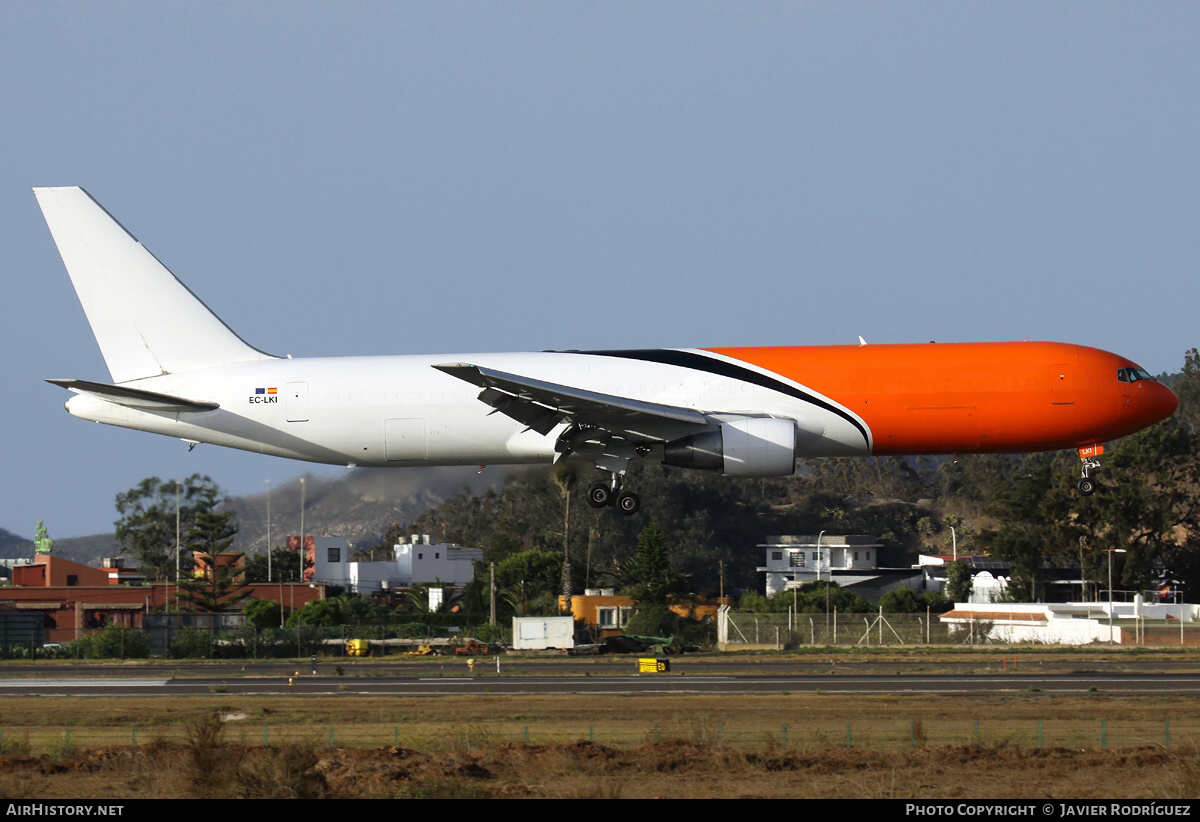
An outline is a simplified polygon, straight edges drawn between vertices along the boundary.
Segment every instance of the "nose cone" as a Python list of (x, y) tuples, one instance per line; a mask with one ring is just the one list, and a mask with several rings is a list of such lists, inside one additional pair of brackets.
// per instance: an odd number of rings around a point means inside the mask
[(1157, 383), (1159, 391), (1157, 392), (1159, 396), (1157, 400), (1159, 407), (1160, 419), (1164, 419), (1175, 413), (1179, 405), (1179, 399), (1173, 390), (1161, 383)]
[(1151, 425), (1169, 417), (1175, 412), (1179, 404), (1178, 397), (1169, 387), (1162, 383), (1154, 380), (1140, 380), (1133, 385), (1137, 389), (1133, 393), (1133, 406), (1143, 427)]

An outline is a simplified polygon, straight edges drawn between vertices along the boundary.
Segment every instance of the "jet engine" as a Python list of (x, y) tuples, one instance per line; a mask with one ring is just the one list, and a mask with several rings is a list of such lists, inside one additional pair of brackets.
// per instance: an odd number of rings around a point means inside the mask
[(672, 466), (719, 471), (726, 476), (763, 477), (792, 475), (795, 467), (796, 422), (790, 419), (748, 417), (721, 423), (719, 428), (687, 436), (664, 444), (663, 463)]

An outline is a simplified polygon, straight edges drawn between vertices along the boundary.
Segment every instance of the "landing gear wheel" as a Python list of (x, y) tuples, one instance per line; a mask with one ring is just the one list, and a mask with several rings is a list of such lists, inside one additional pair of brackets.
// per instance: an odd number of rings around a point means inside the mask
[(612, 500), (612, 492), (608, 484), (604, 482), (595, 482), (589, 487), (587, 495), (587, 501), (593, 508), (602, 508), (611, 504)]
[(618, 497), (616, 502), (616, 506), (621, 513), (628, 516), (637, 512), (640, 507), (640, 498), (634, 493), (625, 492)]
[(1079, 493), (1083, 496), (1091, 496), (1095, 490), (1095, 482), (1089, 478), (1085, 477), (1080, 480), (1077, 486)]

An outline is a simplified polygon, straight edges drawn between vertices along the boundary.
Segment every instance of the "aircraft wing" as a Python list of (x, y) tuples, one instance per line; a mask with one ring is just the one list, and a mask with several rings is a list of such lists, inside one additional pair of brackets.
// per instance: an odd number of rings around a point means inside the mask
[(665, 439), (660, 432), (666, 427), (689, 426), (706, 427), (715, 422), (697, 410), (630, 399), (542, 381), (466, 363), (432, 365), (438, 370), (483, 388), (478, 399), (545, 436), (563, 421), (602, 429), (636, 443), (660, 442)]
[(155, 392), (115, 385), (111, 385), (84, 380), (62, 379), (48, 379), (47, 382), (66, 388), (77, 393), (90, 394), (110, 402), (138, 409), (160, 411), (205, 411), (219, 408), (219, 404), (214, 402), (193, 400)]

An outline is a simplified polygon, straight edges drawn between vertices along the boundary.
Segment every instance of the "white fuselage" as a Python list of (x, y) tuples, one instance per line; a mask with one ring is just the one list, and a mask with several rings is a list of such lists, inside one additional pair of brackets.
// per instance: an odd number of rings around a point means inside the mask
[[(766, 415), (796, 419), (799, 451), (806, 456), (869, 454), (862, 432), (841, 416), (773, 390), (744, 381), (670, 365), (578, 353), (540, 352), (532, 353), (273, 359), (133, 381), (125, 386), (219, 404), (219, 410), (190, 412), (140, 410), (82, 393), (68, 401), (68, 411), (81, 418), (206, 443), (315, 462), (369, 466), (541, 463), (553, 460), (555, 440), (565, 425), (543, 436), (480, 402), (478, 388), (431, 367), (441, 362), (469, 362), (550, 382), (618, 397), (732, 415)], [(685, 431), (663, 422), (662, 430), (646, 432), (654, 439), (667, 442)]]

